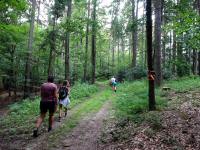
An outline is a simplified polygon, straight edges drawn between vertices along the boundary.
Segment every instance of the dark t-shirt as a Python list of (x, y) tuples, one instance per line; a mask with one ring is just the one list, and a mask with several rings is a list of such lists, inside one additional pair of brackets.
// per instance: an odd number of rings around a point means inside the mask
[(57, 92), (57, 86), (53, 83), (44, 83), (43, 85), (42, 83), (41, 90), (41, 97), (42, 101), (56, 101), (57, 97), (56, 99), (55, 93)]

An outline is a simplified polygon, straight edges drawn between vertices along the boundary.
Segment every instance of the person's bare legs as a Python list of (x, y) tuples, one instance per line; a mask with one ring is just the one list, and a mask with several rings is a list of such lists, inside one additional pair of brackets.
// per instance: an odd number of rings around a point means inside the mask
[(66, 107), (64, 108), (65, 112), (65, 118), (67, 115), (68, 108)]
[(36, 128), (33, 132), (33, 137), (37, 137), (38, 135), (38, 129), (43, 121), (45, 117), (46, 113), (41, 113), (39, 118), (37, 119), (36, 124)]
[(62, 104), (59, 104), (59, 121), (60, 121), (62, 114)]
[(39, 128), (45, 117), (46, 113), (41, 113), (39, 118), (37, 120), (36, 124), (36, 128)]
[(54, 113), (50, 113), (49, 116), (49, 125), (48, 132), (52, 130), (53, 123), (54, 119), (54, 115), (53, 117)]

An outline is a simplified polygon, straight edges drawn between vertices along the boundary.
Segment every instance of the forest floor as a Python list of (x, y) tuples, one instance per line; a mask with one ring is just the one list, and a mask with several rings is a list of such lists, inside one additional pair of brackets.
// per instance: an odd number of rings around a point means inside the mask
[(115, 122), (109, 121), (104, 129), (102, 139), (103, 143), (101, 149), (108, 150), (112, 149), (123, 150), (149, 150), (147, 149), (156, 150), (195, 150), (200, 149), (200, 88), (187, 91), (178, 92), (170, 91), (166, 92), (164, 96), (168, 99), (168, 106), (163, 110), (150, 112), (155, 117), (149, 119), (141, 124), (134, 124), (133, 122), (129, 121), (125, 123), (121, 122), (120, 124)]
[(3, 91), (3, 89), (0, 94), (0, 117), (1, 117), (7, 114), (8, 112), (8, 107), (9, 105), (14, 103), (17, 102), (21, 101), (23, 96), (23, 93), (21, 92), (17, 92), (15, 97), (14, 92), (11, 92), (11, 96), (10, 97), (7, 91)]
[(28, 127), (29, 123), (35, 122), (36, 118), (34, 118), (24, 126), (27, 126), (28, 130), (22, 132), (19, 127), (19, 132), (15, 131), (13, 136), (6, 132), (9, 130), (3, 129), (2, 135), (0, 135), (0, 149), (13, 149), (38, 150), (42, 149), (45, 150), (49, 149), (56, 150), (149, 150), (147, 149), (156, 150), (195, 150), (200, 149), (200, 123), (200, 87), (179, 91), (174, 90), (172, 89), (168, 91), (163, 91), (162, 96), (167, 100), (167, 106), (156, 111), (147, 112), (146, 117), (146, 121), (139, 123), (135, 123), (132, 121), (125, 119), (119, 121), (114, 114), (113, 101), (116, 97), (118, 93), (113, 93), (110, 89), (100, 85), (100, 92), (93, 94), (88, 98), (87, 98), (81, 103), (69, 110), (67, 117), (63, 118), (60, 123), (56, 114), (55, 119), (54, 130), (48, 133), (47, 130), (47, 119), (40, 129), (40, 135), (36, 138), (32, 138), (32, 128)]

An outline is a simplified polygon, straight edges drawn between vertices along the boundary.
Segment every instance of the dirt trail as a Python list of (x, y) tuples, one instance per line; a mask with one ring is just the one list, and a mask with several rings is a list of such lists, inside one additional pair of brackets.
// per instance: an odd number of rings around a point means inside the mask
[(101, 132), (101, 130), (103, 126), (103, 122), (107, 117), (109, 114), (109, 109), (110, 103), (108, 102), (104, 104), (104, 105), (99, 111), (99, 112), (95, 114), (91, 117), (87, 117), (83, 119), (80, 123), (70, 134), (66, 135), (66, 136), (63, 141), (59, 142), (61, 143), (54, 149), (61, 150), (97, 150), (98, 148), (98, 142)]
[[(27, 144), (23, 147), (26, 147), (23, 149), (28, 150), (32, 150), (47, 149), (48, 146), (47, 145), (48, 143), (47, 142), (49, 134), (46, 130), (46, 132), (42, 131), (40, 131), (39, 136), (36, 138), (31, 138), (33, 139), (28, 142), (30, 143), (25, 143)], [(61, 122), (58, 122), (58, 118), (56, 116), (53, 126), (53, 130), (55, 130), (60, 126), (64, 123), (63, 122), (72, 116), (74, 112), (75, 113), (79, 108), (79, 106), (77, 107), (72, 110), (68, 111), (68, 113), (66, 117), (64, 118), (62, 118)]]
[[(52, 149), (61, 150), (96, 150), (98, 146), (98, 137), (99, 137), (101, 133), (101, 129), (103, 124), (103, 120), (107, 117), (110, 104), (109, 102), (106, 102), (100, 110), (95, 114), (86, 117), (80, 121), (79, 125), (72, 130), (72, 132), (66, 134), (66, 136), (59, 144), (58, 142), (56, 148), (52, 148)], [(48, 145), (47, 141), (48, 139), (48, 132), (45, 133), (41, 133), (43, 134), (38, 137), (39, 138), (33, 139), (27, 143), (24, 149), (27, 150), (47, 149)], [(54, 129), (58, 128), (62, 123), (64, 120), (60, 122), (55, 121), (54, 128)], [(77, 108), (70, 112), (69, 111), (67, 118), (64, 118), (67, 120), (72, 114), (76, 112), (78, 108)]]

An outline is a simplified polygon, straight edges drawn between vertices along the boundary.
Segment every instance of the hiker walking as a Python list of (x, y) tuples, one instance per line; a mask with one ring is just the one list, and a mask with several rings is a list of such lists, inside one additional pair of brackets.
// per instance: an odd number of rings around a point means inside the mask
[(68, 110), (67, 106), (69, 105), (70, 101), (69, 96), (70, 88), (70, 84), (68, 80), (65, 80), (63, 83), (63, 87), (62, 85), (59, 89), (59, 121), (61, 121), (62, 113), (62, 107), (64, 107), (65, 117), (67, 114), (67, 108)]
[(54, 117), (53, 116), (56, 110), (57, 104), (57, 86), (52, 82), (54, 82), (54, 78), (53, 76), (49, 76), (47, 82), (43, 84), (42, 83), (41, 89), (41, 93), (40, 110), (40, 116), (37, 120), (36, 124), (36, 128), (33, 132), (33, 136), (36, 137), (38, 136), (38, 130), (40, 126), (44, 119), (47, 112), (48, 110), (49, 112), (49, 123), (48, 132), (52, 130), (53, 121)]
[(117, 82), (115, 77), (113, 76), (110, 81), (111, 82), (112, 90), (116, 92), (116, 88)]

